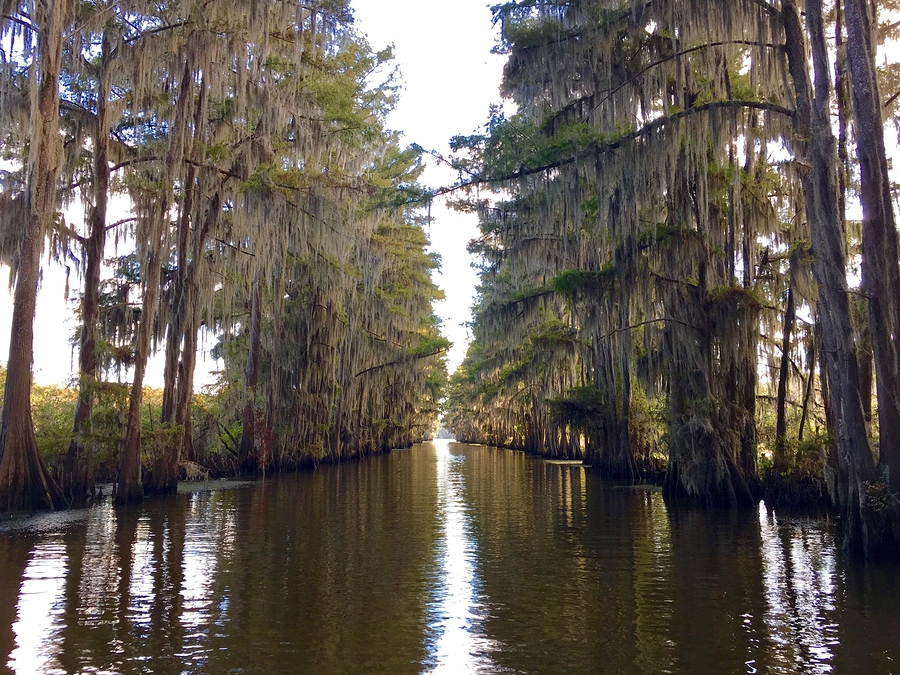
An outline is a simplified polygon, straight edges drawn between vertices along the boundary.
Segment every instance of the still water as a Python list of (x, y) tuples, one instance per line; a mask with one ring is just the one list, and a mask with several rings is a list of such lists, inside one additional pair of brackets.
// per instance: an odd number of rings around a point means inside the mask
[(735, 514), (668, 511), (657, 491), (611, 485), (577, 464), (548, 462), (493, 448), (438, 441), (362, 462), (223, 487), (213, 484), (126, 512), (108, 508), (0, 522), (0, 673), (42, 673), (260, 673), (361, 674), (448, 673), (900, 673), (900, 571), (896, 566), (857, 567), (840, 556), (831, 529), (820, 521), (779, 519), (762, 509)]

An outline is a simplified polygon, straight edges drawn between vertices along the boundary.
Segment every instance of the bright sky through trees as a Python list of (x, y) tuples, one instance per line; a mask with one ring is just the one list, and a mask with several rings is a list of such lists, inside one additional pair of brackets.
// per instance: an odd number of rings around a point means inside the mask
[[(450, 3), (427, 0), (354, 0), (353, 5), (358, 29), (367, 35), (375, 50), (392, 43), (404, 86), (399, 104), (387, 122), (390, 127), (402, 131), (406, 141), (446, 155), (449, 151), (448, 141), (453, 135), (469, 133), (485, 123), (490, 103), (499, 101), (498, 89), (504, 58), (490, 53), (496, 41), (487, 0), (460, 0)], [(448, 370), (452, 372), (465, 356), (467, 331), (461, 324), (468, 321), (477, 276), (469, 265), (466, 243), (478, 234), (476, 216), (453, 213), (441, 203), (432, 208), (433, 221), (430, 234), (433, 249), (443, 257), (442, 273), (436, 281), (448, 297), (438, 305), (444, 333), (455, 345), (450, 353)], [(457, 178), (453, 171), (432, 161), (423, 178), (424, 183), (435, 186), (451, 183)]]
[[(388, 121), (390, 127), (403, 132), (405, 141), (446, 155), (450, 136), (479, 128), (487, 117), (489, 104), (499, 99), (498, 87), (502, 68), (502, 57), (489, 53), (495, 41), (489, 8), (485, 0), (459, 0), (453, 3), (416, 0), (354, 0), (353, 5), (358, 31), (367, 35), (374, 50), (392, 44), (403, 87), (400, 102)], [(457, 214), (440, 203), (433, 206), (430, 234), (433, 250), (440, 254), (444, 263), (437, 282), (448, 298), (438, 305), (445, 335), (455, 343), (448, 360), (451, 373), (465, 355), (467, 333), (463, 324), (469, 320), (476, 275), (470, 267), (465, 245), (478, 232), (475, 216)], [(78, 322), (73, 317), (74, 302), (65, 302), (66, 272), (54, 263), (43, 265), (43, 280), (35, 324), (35, 379), (39, 384), (64, 383), (70, 378), (73, 369), (72, 350), (69, 341)], [(5, 283), (0, 294), (0, 359), (4, 364), (8, 354), (12, 302)], [(454, 172), (431, 161), (422, 181), (435, 187), (455, 181)], [(158, 357), (148, 372), (147, 385), (162, 385), (162, 364)], [(209, 379), (205, 373), (217, 366), (205, 355), (198, 364), (198, 383)], [(77, 294), (80, 285), (73, 270), (70, 280), (70, 294)], [(0, 274), (8, 281), (8, 268), (3, 268)]]

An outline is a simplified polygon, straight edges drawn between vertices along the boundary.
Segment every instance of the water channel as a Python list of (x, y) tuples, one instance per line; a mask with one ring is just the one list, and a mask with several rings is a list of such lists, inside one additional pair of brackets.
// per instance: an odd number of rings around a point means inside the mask
[(578, 464), (543, 461), (510, 451), (440, 441), (359, 462), (246, 483), (210, 484), (124, 512), (108, 507), (0, 521), (0, 673), (312, 674), (493, 673), (900, 673), (900, 570), (895, 566), (850, 564), (839, 552), (831, 527), (821, 521), (775, 517), (764, 509), (728, 514), (667, 510), (657, 490), (611, 485)]

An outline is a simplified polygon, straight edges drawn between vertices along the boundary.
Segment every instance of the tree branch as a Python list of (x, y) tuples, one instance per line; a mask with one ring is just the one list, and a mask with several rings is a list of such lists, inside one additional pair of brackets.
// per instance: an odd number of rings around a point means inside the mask
[(694, 325), (684, 322), (680, 320), (668, 317), (664, 317), (640, 322), (636, 324), (619, 328), (599, 337), (600, 341), (606, 339), (616, 334), (628, 331), (651, 324), (658, 323), (675, 323), (699, 331), (702, 329)]
[(156, 28), (141, 32), (131, 37), (125, 38), (124, 42), (129, 45), (143, 37), (150, 36), (163, 32), (188, 26), (193, 22), (189, 20), (184, 20), (168, 25), (160, 26)]
[(137, 217), (130, 217), (128, 218), (122, 219), (106, 226), (106, 231), (110, 231), (118, 227), (127, 223), (137, 221)]
[(227, 247), (249, 256), (252, 257), (256, 257), (255, 254), (238, 247), (222, 239), (218, 238), (214, 238), (214, 242), (215, 241)]
[[(693, 115), (712, 110), (732, 108), (746, 108), (776, 113), (789, 117), (793, 117), (793, 110), (775, 103), (755, 101), (735, 100), (709, 102), (658, 118), (631, 132), (625, 134), (609, 142), (592, 142), (582, 154), (592, 151), (598, 155), (620, 148), (628, 142), (648, 135), (667, 125)], [(574, 163), (579, 156), (570, 156), (559, 160), (531, 168), (522, 167), (518, 170), (503, 176), (493, 177), (478, 176), (472, 180), (437, 189), (427, 195), (429, 199), (451, 193), (457, 190), (479, 185), (512, 181)], [(423, 201), (424, 197), (412, 202)]]
[(371, 367), (357, 373), (354, 377), (359, 377), (367, 373), (394, 365), (397, 365), (426, 358), (440, 354), (449, 351), (445, 346), (441, 348), (425, 354), (409, 356), (389, 362)]
[(0, 15), (0, 17), (5, 20), (15, 23), (31, 31), (36, 33), (38, 29), (34, 24), (26, 20), (13, 15), (8, 14)]
[[(703, 44), (688, 48), (661, 59), (649, 64), (637, 73), (631, 78), (608, 92), (586, 115), (582, 116), (583, 121), (589, 117), (604, 103), (615, 94), (627, 85), (632, 83), (648, 71), (673, 59), (694, 52), (716, 47), (732, 45), (763, 46), (774, 49), (780, 49), (784, 46), (768, 43), (760, 43), (747, 40), (736, 40), (734, 41), (725, 41)], [(571, 105), (563, 109), (564, 110), (568, 109)]]

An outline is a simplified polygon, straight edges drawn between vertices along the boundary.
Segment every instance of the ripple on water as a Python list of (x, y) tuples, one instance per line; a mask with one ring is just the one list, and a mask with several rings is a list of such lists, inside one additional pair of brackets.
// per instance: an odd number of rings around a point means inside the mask
[(107, 505), (85, 511), (4, 519), (0, 524), (0, 656), (11, 673), (130, 672), (222, 674), (283, 672), (350, 673), (732, 673), (888, 673), (898, 655), (900, 580), (896, 566), (848, 566), (830, 529), (818, 521), (780, 518), (766, 512), (722, 513), (667, 509), (657, 491), (606, 483), (580, 464), (536, 461), (519, 453), (446, 442), (314, 472), (257, 481), (238, 489), (200, 489), (119, 512)]

